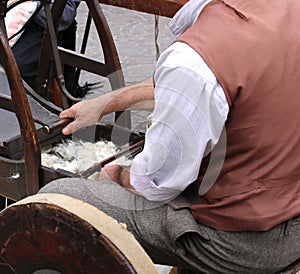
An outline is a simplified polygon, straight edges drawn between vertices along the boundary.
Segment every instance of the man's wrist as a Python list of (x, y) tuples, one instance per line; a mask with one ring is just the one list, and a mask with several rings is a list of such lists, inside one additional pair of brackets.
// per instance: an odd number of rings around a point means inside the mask
[(126, 188), (132, 189), (131, 185), (130, 184), (130, 167), (126, 167), (122, 166), (120, 169), (119, 177), (119, 181), (120, 185)]

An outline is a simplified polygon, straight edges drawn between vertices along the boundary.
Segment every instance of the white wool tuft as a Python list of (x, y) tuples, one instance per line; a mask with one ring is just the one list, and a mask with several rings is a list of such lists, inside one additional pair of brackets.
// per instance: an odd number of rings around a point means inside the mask
[[(93, 164), (98, 163), (107, 158), (118, 152), (119, 148), (110, 142), (99, 141), (95, 143), (73, 140), (67, 140), (53, 147), (42, 152), (41, 157), (42, 165), (55, 169), (62, 169), (73, 173), (78, 174), (84, 171), (93, 165)], [(110, 163), (111, 164), (118, 164), (127, 166), (131, 164), (131, 160), (122, 157)], [(98, 176), (95, 174), (90, 177), (90, 179), (94, 179)]]

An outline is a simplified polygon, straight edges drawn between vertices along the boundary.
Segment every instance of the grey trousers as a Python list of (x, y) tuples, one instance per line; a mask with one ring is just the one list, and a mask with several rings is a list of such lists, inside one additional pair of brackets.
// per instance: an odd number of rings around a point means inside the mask
[(190, 269), (189, 273), (236, 273), (240, 274), (247, 273), (253, 274), (258, 273), (293, 273), (290, 271), (283, 271), (287, 266), (296, 262), (300, 257), (300, 217), (281, 224), (266, 232), (228, 232), (216, 230), (197, 223), (188, 209), (175, 210), (169, 206), (155, 202), (151, 202), (127, 190), (112, 182), (98, 182), (76, 178), (55, 180), (42, 188), (39, 193), (61, 193), (84, 201), (95, 206), (120, 222), (125, 223), (128, 229), (146, 251), (155, 263), (176, 266), (185, 269)]

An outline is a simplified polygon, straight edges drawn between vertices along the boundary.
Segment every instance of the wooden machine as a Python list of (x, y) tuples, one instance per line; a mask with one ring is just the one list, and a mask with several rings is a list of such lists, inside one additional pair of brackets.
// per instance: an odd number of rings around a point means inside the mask
[[(59, 195), (35, 195), (41, 187), (58, 178), (79, 176), (63, 170), (55, 170), (41, 165), (41, 148), (60, 141), (65, 138), (59, 131), (68, 121), (60, 121), (58, 116), (61, 111), (72, 103), (81, 99), (67, 89), (64, 78), (64, 68), (68, 66), (74, 68), (77, 76), (71, 85), (75, 86), (80, 72), (85, 70), (108, 78), (113, 90), (124, 86), (124, 79), (118, 55), (112, 35), (99, 3), (113, 5), (164, 16), (172, 16), (184, 4), (185, 0), (150, 0), (146, 1), (104, 0), (84, 0), (89, 12), (84, 36), (80, 53), (57, 46), (57, 28), (66, 0), (60, 0), (51, 5), (49, 0), (41, 0), (47, 16), (47, 26), (44, 35), (37, 79), (37, 89), (33, 90), (23, 81), (9, 45), (5, 29), (4, 17), (8, 9), (13, 7), (26, 0), (16, 0), (9, 8), (6, 0), (0, 0), (0, 59), (3, 70), (0, 75), (0, 196), (17, 202), (0, 213), (0, 273), (155, 273), (155, 269), (151, 261), (143, 250), (123, 226), (93, 207), (89, 205), (71, 198)], [(128, 152), (142, 148), (143, 134), (130, 131), (130, 112), (121, 123), (114, 125), (96, 125), (95, 139), (110, 139), (112, 130), (118, 130), (133, 146), (128, 148)], [(104, 56), (104, 63), (91, 59), (84, 55), (84, 49), (89, 37), (89, 30), (92, 20), (96, 28)]]

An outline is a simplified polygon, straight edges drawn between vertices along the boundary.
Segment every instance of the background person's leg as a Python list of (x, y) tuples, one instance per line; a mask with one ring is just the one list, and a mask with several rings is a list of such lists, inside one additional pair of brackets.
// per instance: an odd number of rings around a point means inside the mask
[(35, 24), (31, 23), (27, 27), (20, 38), (12, 48), (12, 51), (14, 55), (21, 74), (23, 79), (36, 91), (36, 82), (37, 69), (39, 60), (40, 52), (44, 29), (40, 27)]

